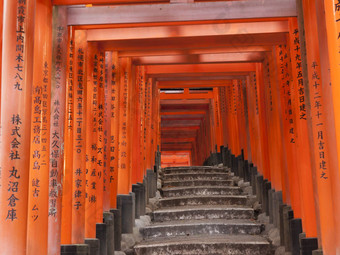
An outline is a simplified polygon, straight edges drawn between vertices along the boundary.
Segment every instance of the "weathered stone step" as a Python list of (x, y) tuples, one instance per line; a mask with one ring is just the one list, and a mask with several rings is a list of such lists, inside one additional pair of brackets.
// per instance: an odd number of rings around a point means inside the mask
[(157, 240), (151, 240), (145, 241), (135, 247), (135, 251), (137, 255), (175, 255), (173, 254), (192, 255), (222, 254), (237, 255), (272, 255), (272, 251), (270, 243), (264, 238), (259, 236), (239, 235), (227, 235), (213, 236), (208, 235), (204, 236), (195, 236), (183, 238), (184, 237), (168, 238)]
[(230, 186), (193, 186), (189, 187), (182, 187), (164, 188), (162, 189), (162, 193), (163, 197), (176, 197), (181, 196), (200, 195), (239, 195), (243, 192), (242, 191), (239, 187), (235, 186), (236, 187)]
[(227, 180), (231, 178), (230, 174), (226, 173), (181, 173), (177, 173), (175, 174), (165, 174), (163, 177), (163, 181), (184, 181), (203, 180)]
[(197, 235), (216, 235), (220, 234), (235, 235), (241, 234), (254, 235), (259, 235), (264, 227), (260, 224), (250, 220), (232, 220), (210, 219), (208, 220), (202, 220), (174, 221), (158, 223), (145, 227), (141, 229), (144, 239), (157, 238), (161, 237), (165, 237), (184, 236), (182, 237)]
[(235, 195), (214, 195), (210, 196), (185, 196), (181, 197), (165, 198), (159, 200), (159, 203), (160, 207), (173, 207), (177, 206), (198, 205), (246, 205), (247, 201), (247, 196)]
[(179, 187), (198, 186), (233, 186), (234, 183), (233, 180), (213, 180), (201, 179), (203, 180), (181, 181), (183, 180), (177, 181), (163, 181), (163, 187)]
[(164, 174), (168, 174), (185, 173), (206, 173), (230, 173), (230, 170), (227, 168), (214, 168), (208, 167), (210, 168), (164, 168), (163, 171)]
[(191, 220), (214, 219), (252, 219), (254, 216), (254, 211), (252, 208), (236, 206), (221, 206), (215, 207), (209, 206), (205, 206), (199, 205), (201, 206), (188, 206), (176, 207), (161, 209), (157, 210), (152, 213), (152, 218), (154, 222), (161, 222), (179, 220)]

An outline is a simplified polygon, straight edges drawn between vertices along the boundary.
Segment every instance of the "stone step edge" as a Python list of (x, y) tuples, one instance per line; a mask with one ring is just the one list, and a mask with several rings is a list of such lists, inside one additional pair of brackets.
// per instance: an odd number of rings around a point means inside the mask
[(144, 240), (135, 246), (135, 248), (143, 248), (165, 246), (173, 245), (194, 244), (203, 244), (201, 245), (210, 244), (227, 244), (225, 245), (232, 244), (265, 245), (272, 245), (266, 238), (261, 236), (245, 235), (228, 235), (200, 236), (198, 235), (191, 238), (185, 237), (187, 238), (179, 237), (172, 237), (154, 240)]
[(193, 189), (226, 189), (232, 189), (237, 190), (242, 189), (238, 186), (214, 186), (211, 185), (207, 186), (196, 186), (180, 187), (182, 186), (174, 187), (165, 187), (161, 189), (164, 191), (169, 191)]
[(178, 200), (182, 199), (197, 198), (205, 198), (209, 197), (216, 198), (234, 198), (247, 199), (248, 197), (249, 196), (239, 195), (203, 195), (205, 196), (201, 195), (194, 196), (194, 195), (192, 196), (185, 196), (175, 197), (163, 198), (159, 199), (159, 201), (163, 201)]
[(152, 213), (154, 214), (173, 213), (188, 212), (193, 211), (191, 212), (200, 211), (252, 211), (253, 213), (254, 209), (250, 207), (244, 207), (226, 208), (212, 207), (202, 208), (199, 206), (195, 206), (198, 208), (181, 208), (171, 209), (171, 207), (168, 208), (170, 209), (162, 209), (156, 210)]

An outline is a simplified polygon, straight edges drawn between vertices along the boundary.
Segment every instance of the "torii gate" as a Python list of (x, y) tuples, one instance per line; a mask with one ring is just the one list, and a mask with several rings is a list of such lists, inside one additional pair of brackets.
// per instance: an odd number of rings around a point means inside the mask
[[(242, 154), (258, 168), (260, 174), (270, 182), (274, 191), (282, 191), (283, 202), (292, 206), (295, 218), (301, 218), (306, 237), (317, 238), (326, 255), (338, 254), (340, 245), (340, 225), (337, 218), (340, 212), (339, 160), (340, 156), (339, 85), (339, 4), (335, 1), (245, 1), (190, 2), (135, 0), (131, 1), (109, 0), (88, 1), (78, 0), (1, 0), (0, 4), (1, 22), (1, 72), (0, 241), (4, 254), (59, 254), (61, 244), (84, 244), (84, 238), (96, 237), (96, 223), (102, 223), (103, 212), (117, 207), (117, 196), (129, 196), (133, 186), (143, 181), (156, 163), (158, 148), (177, 151), (182, 139), (184, 151), (190, 151), (192, 164), (200, 164), (214, 152), (220, 152), (221, 147), (227, 147), (236, 156)], [(159, 89), (182, 88), (184, 93), (169, 95), (158, 91)], [(193, 127), (173, 126), (169, 123), (182, 121), (186, 122), (197, 121)], [(194, 93), (190, 88), (212, 88), (207, 93)], [(104, 4), (119, 4), (110, 8)]]

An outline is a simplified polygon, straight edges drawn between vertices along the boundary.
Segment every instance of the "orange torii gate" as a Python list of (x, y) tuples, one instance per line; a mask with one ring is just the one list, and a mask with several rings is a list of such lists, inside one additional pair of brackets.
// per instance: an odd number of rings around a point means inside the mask
[[(340, 252), (340, 225), (337, 217), (340, 211), (339, 161), (340, 153), (338, 96), (339, 92), (339, 25), (340, 5), (336, 0), (312, 1), (294, 1), (252, 1), (241, 9), (239, 1), (231, 1), (229, 7), (233, 10), (216, 19), (216, 11), (223, 7), (224, 2), (183, 4), (182, 9), (166, 1), (129, 1), (132, 7), (120, 5), (115, 8), (94, 5), (125, 3), (117, 0), (81, 1), (4, 0), (0, 2), (1, 27), (1, 77), (0, 240), (4, 254), (59, 254), (61, 244), (63, 253), (78, 246), (87, 249), (88, 238), (100, 237), (98, 224), (103, 224), (103, 212), (121, 210), (124, 223), (131, 223), (122, 230), (128, 232), (133, 224), (133, 214), (127, 205), (140, 190), (147, 188), (160, 162), (159, 151), (173, 155), (186, 155), (181, 164), (222, 163), (216, 156), (233, 160), (232, 167), (235, 172), (252, 170), (253, 176), (242, 175), (265, 193), (263, 204), (268, 213), (268, 198), (280, 201), (282, 214), (295, 216), (290, 222), (307, 235), (300, 244), (309, 243), (313, 249), (322, 248), (325, 254), (335, 255)], [(54, 5), (72, 4), (90, 4), (76, 9)], [(151, 2), (163, 3), (162, 15), (153, 15), (158, 7)], [(162, 93), (172, 89), (182, 89), (183, 93)], [(127, 15), (111, 15), (121, 12)], [(140, 2), (147, 5), (132, 5)]]

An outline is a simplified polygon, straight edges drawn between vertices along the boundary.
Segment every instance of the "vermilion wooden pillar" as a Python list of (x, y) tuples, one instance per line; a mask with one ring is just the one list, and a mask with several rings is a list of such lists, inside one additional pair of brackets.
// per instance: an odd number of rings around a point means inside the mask
[(49, 203), (49, 172), (50, 150), (50, 123), (51, 95), (51, 72), (52, 67), (51, 63), (52, 57), (52, 4), (47, 4), (41, 0), (36, 0), (35, 19), (33, 71), (32, 105), (31, 135), (29, 179), (28, 202), (27, 246), (26, 254), (43, 254), (47, 253), (48, 247), (48, 225)]
[[(73, 208), (72, 200), (73, 194), (72, 190), (73, 176), (73, 131), (75, 127), (75, 123), (73, 119), (73, 114), (76, 94), (74, 93), (75, 89), (75, 74), (74, 70), (75, 66), (75, 58), (74, 35), (74, 29), (71, 27), (69, 27), (68, 32), (67, 52), (66, 75), (66, 87), (65, 110), (64, 142), (64, 170), (62, 174), (63, 183), (62, 190), (62, 204), (61, 233), (61, 244), (70, 244), (72, 240), (72, 206)], [(70, 217), (66, 217), (65, 215), (70, 215)]]
[(250, 161), (251, 163), (251, 152), (249, 126), (248, 108), (247, 89), (247, 81), (245, 78), (242, 83), (243, 102), (244, 106), (244, 116), (245, 134), (245, 147), (246, 145), (245, 154), (245, 159), (247, 159), (249, 163)]
[(212, 103), (213, 105), (213, 101), (214, 100), (210, 99), (208, 115), (209, 121), (209, 129), (211, 140), (210, 152), (216, 152), (217, 146), (216, 140), (217, 142), (216, 135), (216, 125), (214, 121), (214, 113)]
[[(292, 108), (294, 112), (294, 123), (296, 135), (295, 140), (297, 162), (297, 167), (299, 180), (301, 203), (303, 228), (307, 237), (317, 237), (316, 212), (314, 196), (313, 178), (311, 168), (311, 159), (310, 155), (311, 151), (308, 135), (308, 131), (306, 109), (305, 95), (302, 70), (302, 64), (301, 55), (298, 26), (296, 17), (289, 20), (289, 27), (290, 31), (289, 36), (290, 51), (292, 75), (292, 83), (290, 88), (290, 92), (292, 101)], [(302, 158), (304, 160), (298, 160)]]
[(257, 63), (256, 66), (256, 72), (258, 88), (258, 96), (259, 118), (260, 137), (261, 157), (261, 161), (263, 174), (265, 179), (271, 180), (270, 170), (269, 166), (270, 164), (270, 160), (268, 150), (268, 133), (266, 119), (266, 110), (265, 112), (266, 99), (264, 95), (264, 91), (265, 89), (263, 79), (263, 64), (261, 63)]
[(320, 49), (319, 41), (315, 38), (318, 34), (317, 29), (316, 7), (314, 1), (307, 0), (303, 2), (305, 36), (306, 40), (308, 77), (309, 84), (305, 84), (306, 99), (308, 100), (307, 111), (309, 119), (310, 131), (310, 140), (314, 150), (314, 154), (312, 160), (314, 172), (313, 174), (317, 184), (317, 188), (315, 191), (317, 195), (319, 207), (320, 231), (323, 249), (325, 254), (335, 255), (337, 246), (336, 239), (336, 218), (334, 205), (338, 202), (332, 190), (332, 185), (333, 181), (338, 182), (338, 180), (333, 180), (333, 174), (332, 161), (336, 160), (329, 155), (334, 148), (330, 147), (329, 139), (333, 139), (329, 132), (332, 127), (328, 125), (326, 120), (329, 108), (327, 102), (329, 99), (325, 97), (325, 93), (327, 94), (328, 85), (323, 81), (325, 77), (322, 77), (321, 70), (321, 65), (319, 49)]
[[(0, 70), (1, 70), (2, 70), (2, 52), (3, 36), (3, 0), (0, 0), (0, 22), (1, 20), (0, 29)], [(1, 87), (1, 71), (0, 71), (0, 89)], [(0, 99), (1, 97), (1, 89), (0, 90)], [(1, 105), (0, 107), (0, 114), (1, 112)]]
[(151, 134), (152, 116), (152, 112), (151, 114), (152, 106), (152, 89), (153, 79), (149, 77), (146, 89), (146, 117), (146, 136), (147, 140), (146, 145), (147, 150), (146, 153), (146, 168), (144, 169), (150, 169), (152, 168), (151, 161), (151, 154), (150, 150), (151, 146)]
[[(334, 123), (335, 127), (337, 148), (338, 167), (338, 174), (340, 174), (340, 114), (339, 110), (340, 108), (339, 104), (338, 95), (340, 95), (340, 75), (339, 77), (340, 67), (339, 65), (340, 61), (340, 54), (339, 50), (340, 44), (339, 37), (340, 29), (340, 25), (339, 21), (340, 17), (340, 6), (338, 1), (333, 0), (331, 1), (324, 1), (324, 10), (326, 25), (328, 47), (329, 55), (330, 71), (332, 86), (333, 107), (334, 113)], [(340, 235), (339, 230), (337, 235), (338, 239), (337, 241), (338, 247), (336, 252), (340, 254), (340, 248), (339, 241)], [(337, 202), (336, 210), (337, 210), (336, 214), (338, 214), (340, 205)], [(320, 27), (320, 29), (324, 29), (324, 27)], [(337, 222), (338, 227), (340, 222)], [(335, 219), (338, 221), (340, 219)]]
[[(281, 112), (283, 124), (285, 151), (287, 166), (287, 175), (288, 185), (286, 186), (287, 190), (289, 189), (289, 197), (287, 194), (287, 203), (291, 204), (292, 208), (294, 211), (294, 216), (300, 218), (301, 216), (301, 206), (300, 193), (299, 178), (297, 170), (297, 156), (296, 141), (295, 120), (294, 113), (292, 106), (291, 89), (290, 91), (292, 79), (290, 60), (290, 50), (288, 45), (281, 45), (276, 48), (278, 71), (279, 78), (278, 76), (280, 90), (281, 108)], [(288, 191), (286, 192), (288, 195)]]
[(104, 150), (103, 148), (104, 154), (104, 162), (103, 164), (104, 168), (103, 173), (104, 171), (103, 204), (103, 211), (108, 211), (112, 208), (110, 204), (111, 198), (111, 193), (110, 182), (112, 175), (110, 171), (110, 146), (111, 124), (110, 120), (111, 110), (111, 82), (108, 81), (108, 75), (111, 75), (112, 71), (108, 71), (107, 52), (101, 51), (101, 55), (103, 56), (105, 73), (104, 82), (104, 101), (103, 132)]
[(224, 96), (225, 96), (226, 104), (226, 124), (227, 128), (226, 130), (228, 138), (227, 145), (231, 150), (233, 142), (232, 130), (231, 117), (232, 109), (231, 90), (232, 84), (232, 80), (230, 83), (226, 84), (225, 88), (224, 86), (225, 91)]
[(140, 168), (139, 173), (139, 182), (143, 182), (143, 180), (145, 172), (143, 159), (144, 157), (144, 150), (145, 146), (144, 141), (145, 141), (144, 137), (145, 121), (145, 95), (146, 79), (146, 75), (145, 68), (143, 65), (141, 68), (141, 74), (139, 82), (140, 90), (139, 97), (140, 102), (139, 106), (140, 116), (140, 125), (138, 126), (139, 130), (139, 136), (140, 134), (139, 141), (140, 144), (139, 149), (139, 165), (138, 167)]
[(98, 146), (97, 142), (99, 138), (98, 132), (99, 128), (99, 84), (99, 53), (97, 49), (97, 45), (93, 43), (89, 43), (87, 49), (87, 58), (86, 72), (87, 76), (86, 89), (86, 125), (87, 129), (86, 136), (86, 189), (85, 212), (85, 238), (95, 238), (96, 234), (97, 212), (97, 204), (99, 200), (98, 196), (99, 194), (99, 185), (98, 181), (99, 177), (98, 160), (99, 162), (98, 153)]
[(216, 139), (217, 151), (220, 152), (220, 148), (223, 144), (223, 134), (222, 130), (223, 130), (221, 114), (220, 101), (220, 100), (217, 87), (213, 88), (213, 97), (214, 95), (213, 102), (213, 108), (215, 124), (216, 134)]
[(268, 142), (270, 162), (271, 176), (272, 187), (277, 191), (281, 191), (282, 189), (284, 200), (285, 202), (285, 188), (283, 184), (285, 181), (285, 173), (286, 169), (285, 165), (285, 161), (284, 146), (278, 146), (278, 144), (283, 144), (283, 134), (281, 122), (281, 117), (279, 109), (279, 87), (277, 83), (275, 59), (272, 52), (267, 53), (263, 64), (265, 97), (266, 99), (266, 112), (267, 120), (268, 138), (269, 144)]
[(247, 79), (247, 92), (248, 108), (249, 128), (250, 138), (252, 162), (258, 167), (258, 171), (262, 174), (263, 170), (261, 166), (260, 153), (261, 153), (259, 129), (259, 108), (258, 103), (259, 105), (258, 99), (259, 101), (258, 92), (258, 82), (256, 74), (252, 71)]
[(72, 173), (73, 171), (72, 190), (72, 238), (71, 242), (74, 244), (83, 243), (85, 235), (85, 209), (86, 165), (86, 152), (85, 147), (86, 131), (86, 122), (85, 118), (86, 114), (86, 68), (87, 58), (86, 51), (87, 53), (86, 31), (80, 30), (75, 30), (75, 39), (74, 76), (75, 83), (74, 86), (74, 98), (73, 119), (74, 123), (73, 134), (73, 162)]
[(239, 136), (240, 130), (238, 124), (238, 105), (239, 85), (238, 87), (239, 81), (234, 79), (231, 88), (231, 122), (233, 141), (232, 146), (233, 144), (232, 150), (234, 155), (239, 156), (241, 151), (240, 142), (239, 137), (240, 139), (240, 134)]
[(152, 86), (152, 97), (153, 105), (152, 103), (151, 123), (151, 129), (152, 135), (151, 146), (151, 160), (150, 164), (152, 169), (155, 164), (155, 153), (157, 150), (159, 135), (159, 108), (160, 104), (159, 103), (159, 93), (157, 85), (155, 81), (153, 81)]
[(129, 138), (130, 120), (129, 115), (130, 102), (129, 100), (130, 96), (130, 92), (129, 85), (131, 81), (131, 58), (120, 58), (119, 65), (119, 76), (120, 96), (119, 101), (120, 99), (119, 108), (120, 106), (119, 129), (119, 134), (118, 169), (118, 194), (128, 194), (131, 188), (130, 185), (130, 163)]
[(136, 66), (136, 71), (135, 80), (131, 82), (134, 87), (132, 91), (132, 99), (131, 103), (132, 109), (131, 113), (132, 131), (132, 141), (134, 141), (132, 148), (132, 160), (131, 164), (132, 168), (131, 180), (132, 184), (136, 184), (138, 182), (142, 181), (143, 177), (141, 170), (141, 142), (140, 138), (141, 136), (141, 93), (143, 93), (142, 88), (144, 68), (140, 66)]
[(66, 74), (68, 37), (66, 7), (60, 7), (53, 7), (53, 21), (52, 44), (52, 61), (51, 70), (52, 74), (51, 81), (51, 118), (50, 141), (51, 158), (49, 165), (49, 214), (48, 237), (48, 254), (57, 254), (60, 252), (61, 232), (61, 224), (62, 188), (62, 176), (64, 168), (64, 127), (66, 111), (65, 105), (66, 101)]
[(146, 99), (147, 83), (147, 79), (145, 70), (145, 66), (144, 68), (143, 77), (142, 76), (141, 83), (142, 81), (141, 87), (141, 91), (140, 95), (141, 99), (141, 103), (140, 108), (141, 114), (140, 139), (140, 161), (141, 175), (143, 179), (146, 171), (145, 167), (146, 147), (146, 117), (147, 119), (146, 112), (146, 103), (147, 97)]
[(109, 115), (110, 134), (109, 141), (109, 168), (110, 198), (110, 208), (116, 208), (116, 202), (118, 182), (118, 153), (119, 131), (119, 87), (117, 82), (118, 76), (118, 57), (117, 52), (106, 52), (106, 63), (108, 67), (106, 71), (107, 79), (109, 86), (109, 92), (108, 103), (110, 108)]
[(118, 56), (117, 52), (112, 52), (112, 78), (111, 82), (112, 86), (111, 91), (111, 97), (112, 101), (111, 106), (111, 146), (111, 159), (110, 157), (111, 162), (110, 171), (112, 171), (112, 166), (114, 171), (114, 180), (111, 184), (111, 188), (114, 191), (110, 197), (114, 196), (111, 201), (113, 206), (116, 202), (116, 197), (118, 193), (118, 158), (120, 138), (119, 138), (120, 108), (120, 92), (121, 88), (119, 85), (119, 67)]
[(218, 88), (219, 92), (220, 103), (221, 115), (221, 121), (223, 136), (223, 145), (226, 146), (227, 146), (229, 138), (228, 133), (227, 114), (226, 92), (226, 88), (224, 87), (220, 87)]
[(33, 67), (32, 63), (33, 59), (33, 40), (34, 24), (34, 1), (29, 0), (24, 2), (5, 0), (3, 14), (3, 42), (1, 78), (1, 122), (0, 165), (1, 169), (0, 180), (1, 187), (0, 200), (1, 207), (0, 214), (1, 219), (0, 224), (0, 242), (2, 245), (2, 253), (7, 254), (26, 254), (28, 202), (29, 170), (30, 154), (30, 139), (32, 80)]
[(101, 223), (103, 220), (104, 193), (106, 190), (106, 175), (104, 165), (105, 159), (104, 155), (105, 151), (104, 134), (104, 111), (105, 97), (104, 93), (105, 73), (105, 56), (104, 52), (98, 50), (98, 110), (98, 126), (97, 128), (98, 132), (97, 149), (96, 154), (97, 152), (97, 160), (96, 165), (98, 170), (96, 191), (98, 200), (97, 201), (96, 217), (97, 223)]
[(237, 120), (238, 124), (239, 132), (240, 150), (243, 150), (245, 159), (247, 159), (247, 136), (246, 127), (247, 129), (245, 118), (246, 115), (245, 110), (244, 97), (244, 93), (243, 86), (245, 86), (245, 80), (238, 80), (238, 84), (237, 85), (238, 89), (237, 104)]

